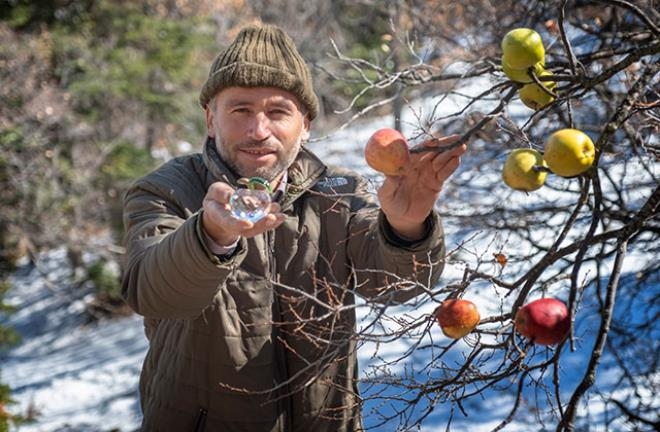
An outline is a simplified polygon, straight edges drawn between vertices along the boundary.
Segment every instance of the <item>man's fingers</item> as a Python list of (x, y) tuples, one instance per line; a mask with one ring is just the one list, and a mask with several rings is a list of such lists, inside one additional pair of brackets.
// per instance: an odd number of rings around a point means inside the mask
[[(444, 166), (454, 159), (459, 158), (466, 150), (467, 146), (463, 144), (445, 152), (438, 152), (430, 151), (413, 154), (410, 166), (406, 173), (406, 176), (423, 182), (425, 178), (436, 178), (438, 175), (438, 171), (445, 170)], [(452, 136), (451, 141), (456, 142)], [(452, 166), (455, 163), (451, 162)]]
[(441, 168), (436, 171), (436, 178), (441, 184), (445, 182), (456, 170), (460, 164), (460, 157), (453, 157), (446, 162)]
[(251, 228), (253, 224), (251, 222), (236, 218), (231, 212), (231, 210), (228, 204), (222, 204), (213, 200), (209, 200), (205, 207), (205, 213), (207, 213), (211, 219), (212, 223), (219, 226), (224, 230), (228, 232), (237, 234), (244, 230)]
[(411, 149), (411, 154), (422, 153), (420, 154), (429, 153), (439, 153), (443, 152), (445, 148), (451, 149), (451, 146), (461, 139), (461, 135), (456, 134), (449, 135), (440, 137), (434, 137), (426, 140)]
[(415, 162), (422, 162), (433, 160), (443, 155), (447, 158), (452, 157), (452, 155), (459, 154), (465, 151), (466, 145), (465, 143), (459, 145), (458, 143), (462, 136), (455, 134), (451, 135), (430, 139), (411, 149), (411, 160)]
[(437, 147), (441, 148), (449, 145), (459, 140), (461, 136), (456, 134), (449, 135), (430, 139), (421, 144), (426, 147)]
[(446, 164), (451, 162), (454, 159), (460, 158), (461, 154), (465, 153), (467, 147), (464, 143), (463, 145), (450, 150), (450, 151), (437, 154), (433, 159), (432, 166), (434, 171), (438, 171), (443, 169)]
[(378, 195), (382, 194), (386, 196), (393, 195), (400, 186), (401, 182), (401, 178), (396, 176), (386, 176), (380, 187), (379, 186)]
[(280, 213), (281, 209), (281, 205), (279, 203), (275, 202), (272, 202), (269, 204), (268, 211), (269, 214), (274, 213)]
[(273, 230), (283, 223), (286, 218), (285, 214), (279, 213), (270, 213), (265, 216), (261, 219), (253, 223), (250, 223), (250, 227), (245, 229), (240, 232), (240, 236), (248, 238), (253, 237), (267, 231)]
[(230, 198), (234, 191), (234, 189), (229, 185), (225, 183), (221, 182), (216, 182), (211, 184), (207, 191), (206, 198), (220, 203), (225, 204), (229, 203)]

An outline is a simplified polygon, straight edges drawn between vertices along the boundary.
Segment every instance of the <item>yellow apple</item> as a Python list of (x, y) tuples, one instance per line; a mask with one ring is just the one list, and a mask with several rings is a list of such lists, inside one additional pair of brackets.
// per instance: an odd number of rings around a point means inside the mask
[[(526, 84), (519, 90), (519, 96), (522, 102), (527, 106), (535, 110), (539, 110), (550, 104), (550, 103), (556, 99), (534, 82), (533, 81), (532, 83)], [(544, 87), (551, 92), (555, 91), (557, 84), (555, 81), (542, 81)], [(539, 77), (549, 76), (553, 73), (549, 71), (542, 71), (539, 75)]]
[(532, 29), (526, 28), (517, 28), (508, 32), (503, 38), (501, 42), (502, 56), (504, 62), (513, 69), (524, 70), (544, 60), (545, 52), (544, 46), (540, 35)]
[(529, 148), (519, 148), (514, 150), (508, 155), (503, 168), (502, 174), (502, 178), (506, 185), (516, 190), (525, 191), (533, 191), (538, 189), (543, 186), (547, 176), (546, 165), (541, 154), (536, 150)]
[[(529, 83), (534, 81), (529, 74), (529, 68), (521, 69), (515, 69), (510, 66), (503, 60), (502, 60), (501, 64), (503, 72), (510, 80), (521, 83)], [(538, 76), (544, 71), (544, 62), (542, 61), (537, 63), (532, 66), (532, 73)]]
[(544, 159), (552, 172), (563, 177), (573, 177), (581, 174), (592, 166), (595, 156), (595, 147), (590, 137), (580, 130), (567, 128), (557, 131), (550, 136), (544, 147)]

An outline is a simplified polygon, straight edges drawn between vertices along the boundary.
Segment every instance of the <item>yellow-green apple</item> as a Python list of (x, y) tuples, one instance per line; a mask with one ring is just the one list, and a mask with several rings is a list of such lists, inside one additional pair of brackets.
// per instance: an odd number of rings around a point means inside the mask
[(480, 314), (475, 304), (469, 300), (461, 299), (447, 299), (435, 310), (434, 314), (444, 334), (449, 338), (458, 339), (463, 337), (469, 333), (477, 326), (480, 321)]
[(524, 70), (540, 62), (544, 61), (545, 51), (541, 36), (535, 30), (528, 28), (517, 28), (508, 32), (503, 38), (501, 42), (501, 47), (503, 54), (503, 61), (509, 66), (514, 69)]
[(568, 128), (559, 130), (552, 134), (546, 142), (544, 148), (544, 159), (552, 172), (563, 177), (573, 177), (581, 174), (592, 166), (595, 156), (595, 147), (590, 137), (583, 132), (576, 129)]
[[(544, 62), (539, 62), (533, 65), (529, 68), (521, 69), (515, 69), (510, 66), (502, 59), (501, 65), (504, 73), (507, 77), (513, 81), (521, 83), (527, 83), (534, 82), (530, 75), (530, 72), (537, 76), (539, 76), (544, 70)], [(528, 69), (532, 68), (531, 71)]]
[(514, 189), (524, 191), (533, 191), (538, 189), (543, 186), (547, 176), (547, 172), (546, 165), (540, 152), (534, 149), (528, 148), (520, 148), (513, 150), (507, 157), (502, 172), (502, 178), (506, 185)]
[[(522, 102), (527, 106), (535, 110), (538, 110), (543, 108), (552, 102), (555, 98), (549, 92), (553, 93), (557, 86), (556, 81), (541, 81), (543, 85), (548, 91), (543, 90), (539, 85), (534, 82), (526, 84), (519, 90), (519, 96)], [(538, 75), (540, 77), (551, 76), (552, 72), (545, 70)]]
[(520, 308), (515, 315), (514, 325), (518, 332), (535, 344), (546, 345), (551, 345), (556, 344), (562, 341), (567, 337), (570, 327), (570, 320), (567, 307), (562, 301), (552, 298), (543, 298), (531, 302)]
[(393, 176), (401, 175), (405, 170), (410, 160), (410, 154), (406, 138), (396, 129), (388, 128), (383, 128), (376, 131), (369, 139), (365, 147), (364, 154), (367, 164), (374, 169), (386, 175)]

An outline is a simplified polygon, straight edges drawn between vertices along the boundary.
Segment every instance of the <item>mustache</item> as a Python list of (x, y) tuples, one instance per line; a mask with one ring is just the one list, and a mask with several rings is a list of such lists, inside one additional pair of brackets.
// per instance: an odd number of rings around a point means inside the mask
[(250, 141), (245, 141), (238, 144), (237, 148), (241, 150), (256, 150), (279, 151), (281, 147), (275, 143), (264, 141), (248, 140)]

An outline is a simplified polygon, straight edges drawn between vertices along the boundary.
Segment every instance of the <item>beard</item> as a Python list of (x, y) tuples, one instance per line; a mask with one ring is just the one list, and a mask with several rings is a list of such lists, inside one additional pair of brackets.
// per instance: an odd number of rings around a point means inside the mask
[[(302, 140), (298, 140), (287, 152), (281, 145), (274, 146), (261, 142), (250, 141), (232, 146), (227, 146), (216, 134), (216, 147), (221, 158), (234, 173), (239, 177), (243, 177), (247, 178), (254, 177), (260, 177), (270, 182), (276, 180), (280, 175), (286, 171), (296, 158), (302, 146)], [(239, 161), (237, 157), (238, 149), (248, 149), (252, 148), (256, 149), (266, 147), (276, 150), (276, 161), (273, 165), (262, 166), (255, 168), (246, 166)]]

